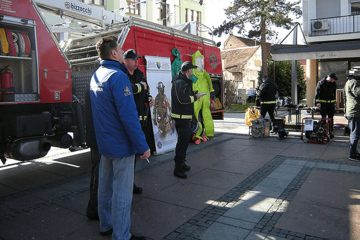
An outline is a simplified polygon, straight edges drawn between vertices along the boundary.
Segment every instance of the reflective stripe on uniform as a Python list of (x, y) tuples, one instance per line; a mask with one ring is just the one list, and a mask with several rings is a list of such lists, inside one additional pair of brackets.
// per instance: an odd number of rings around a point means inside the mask
[(191, 102), (194, 102), (194, 97), (192, 96), (190, 96)]
[(134, 84), (138, 87), (138, 91), (134, 94), (139, 93), (140, 93), (142, 89), (141, 84), (138, 83)]
[(261, 102), (261, 104), (276, 104), (276, 101), (263, 101), (265, 102)]
[(139, 120), (141, 121), (142, 120), (146, 120), (147, 118), (147, 116), (139, 116)]
[(171, 113), (171, 117), (179, 119), (192, 119), (192, 115), (182, 115)]
[(320, 98), (319, 102), (322, 103), (335, 103), (335, 100), (321, 100)]

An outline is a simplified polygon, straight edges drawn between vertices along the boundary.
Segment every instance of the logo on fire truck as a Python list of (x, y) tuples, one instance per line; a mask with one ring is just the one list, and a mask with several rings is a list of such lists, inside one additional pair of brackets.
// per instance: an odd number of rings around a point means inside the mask
[(217, 69), (216, 68), (218, 64), (217, 59), (215, 55), (216, 54), (211, 53), (213, 54), (210, 54), (210, 64), (213, 69)]
[(65, 2), (65, 8), (73, 11), (79, 12), (85, 14), (90, 15), (92, 14), (92, 10), (89, 6), (89, 8), (85, 8), (69, 2)]
[(156, 62), (156, 65), (158, 69), (161, 69), (161, 62)]

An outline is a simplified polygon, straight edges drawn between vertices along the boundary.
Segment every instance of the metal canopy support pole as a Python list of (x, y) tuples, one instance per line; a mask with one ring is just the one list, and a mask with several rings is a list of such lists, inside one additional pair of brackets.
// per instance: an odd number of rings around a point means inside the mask
[[(298, 104), (297, 84), (297, 62), (298, 61), (294, 60), (292, 62), (292, 100), (294, 105)], [(293, 44), (296, 45), (297, 45), (297, 27), (296, 27), (293, 32)]]
[(165, 26), (167, 25), (166, 21), (167, 15), (166, 17), (167, 13), (166, 15), (167, 9), (165, 8), (167, 8), (166, 4), (166, 0), (162, 0), (162, 13), (163, 25)]

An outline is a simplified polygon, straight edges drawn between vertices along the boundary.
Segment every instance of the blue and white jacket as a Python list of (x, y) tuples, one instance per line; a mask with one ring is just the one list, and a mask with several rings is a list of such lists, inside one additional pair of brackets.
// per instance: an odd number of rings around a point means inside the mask
[(141, 128), (130, 82), (127, 76), (122, 70), (125, 66), (116, 61), (108, 60), (104, 60), (100, 62), (100, 66), (91, 78), (90, 87), (90, 97), (93, 116), (95, 133), (100, 154), (109, 157), (117, 158), (130, 156), (137, 153), (141, 154), (145, 152), (149, 149), (144, 135)]

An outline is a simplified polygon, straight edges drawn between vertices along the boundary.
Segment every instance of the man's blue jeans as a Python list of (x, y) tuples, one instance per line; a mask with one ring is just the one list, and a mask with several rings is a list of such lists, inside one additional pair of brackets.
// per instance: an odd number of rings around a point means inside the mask
[(129, 240), (131, 236), (130, 231), (129, 232), (131, 223), (130, 218), (130, 212), (133, 193), (134, 169), (134, 161), (135, 155), (121, 158), (112, 158), (104, 156), (101, 156), (99, 171), (98, 204), (98, 210), (100, 222), (100, 231), (105, 232), (113, 228), (112, 240)]
[(357, 157), (359, 153), (358, 153), (357, 149), (357, 145), (360, 137), (360, 117), (348, 117), (350, 132), (350, 141), (349, 145), (350, 149), (350, 153), (349, 157)]

